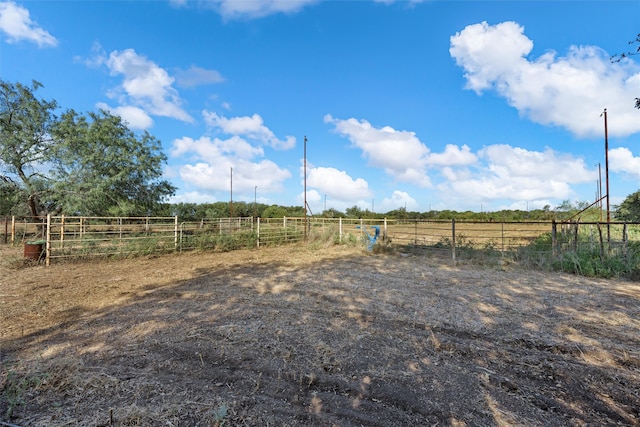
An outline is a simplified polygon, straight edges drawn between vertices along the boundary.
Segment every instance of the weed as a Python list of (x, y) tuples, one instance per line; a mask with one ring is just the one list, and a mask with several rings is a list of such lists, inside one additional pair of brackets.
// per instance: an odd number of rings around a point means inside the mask
[(44, 373), (37, 373), (30, 376), (22, 376), (13, 370), (7, 370), (4, 386), (0, 395), (0, 402), (6, 404), (7, 408), (5, 415), (8, 419), (12, 418), (15, 409), (20, 405), (24, 404), (24, 397), (30, 390), (39, 386), (48, 378), (48, 374)]

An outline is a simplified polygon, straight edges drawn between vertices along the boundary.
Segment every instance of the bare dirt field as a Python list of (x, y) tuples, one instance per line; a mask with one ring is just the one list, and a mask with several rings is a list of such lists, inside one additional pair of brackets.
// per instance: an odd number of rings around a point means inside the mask
[(402, 254), (367, 254), (360, 248), (295, 246), (225, 253), (196, 253), (117, 260), (100, 260), (22, 267), (18, 251), (0, 245), (0, 426), (441, 426), (574, 426), (640, 425), (640, 282), (603, 280), (537, 271), (458, 264), (448, 260)]

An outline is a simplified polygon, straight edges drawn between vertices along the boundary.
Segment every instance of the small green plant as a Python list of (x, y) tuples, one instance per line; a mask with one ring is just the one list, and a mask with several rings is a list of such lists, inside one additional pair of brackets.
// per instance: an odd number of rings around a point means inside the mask
[(40, 373), (29, 376), (21, 376), (15, 371), (10, 369), (7, 373), (4, 387), (0, 396), (0, 401), (6, 402), (7, 408), (5, 415), (7, 419), (11, 419), (17, 406), (24, 404), (24, 396), (31, 389), (37, 387), (47, 379), (48, 375)]
[(222, 403), (217, 407), (211, 408), (207, 414), (207, 418), (208, 424), (217, 427), (223, 427), (226, 423), (229, 411), (226, 403)]

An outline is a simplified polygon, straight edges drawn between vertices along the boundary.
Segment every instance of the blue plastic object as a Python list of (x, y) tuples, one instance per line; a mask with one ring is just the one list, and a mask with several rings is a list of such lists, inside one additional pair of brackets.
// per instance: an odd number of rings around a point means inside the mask
[[(368, 238), (369, 242), (367, 245), (367, 249), (368, 251), (372, 251), (375, 244), (380, 234), (380, 226), (371, 226), (371, 228), (375, 229), (375, 232), (373, 236), (367, 231), (365, 226), (363, 229)], [(356, 229), (361, 229), (361, 227), (357, 225)]]

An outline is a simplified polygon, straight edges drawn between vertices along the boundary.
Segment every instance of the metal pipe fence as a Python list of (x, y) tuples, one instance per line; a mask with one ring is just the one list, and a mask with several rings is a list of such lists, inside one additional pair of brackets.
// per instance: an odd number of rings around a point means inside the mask
[(289, 244), (309, 240), (332, 240), (337, 243), (374, 243), (404, 251), (431, 253), (454, 259), (490, 256), (537, 259), (542, 261), (568, 253), (582, 251), (595, 251), (603, 257), (613, 254), (626, 253), (631, 249), (640, 249), (640, 223), (530, 222), (488, 222), (444, 220), (407, 220), (298, 217), (272, 218), (213, 218), (196, 221), (182, 221), (177, 217), (79, 217), (50, 215), (36, 218), (4, 217), (3, 242), (13, 244), (34, 242), (42, 244), (42, 257), (47, 264), (56, 259), (96, 256), (129, 256), (143, 254), (200, 250), (230, 250)]

